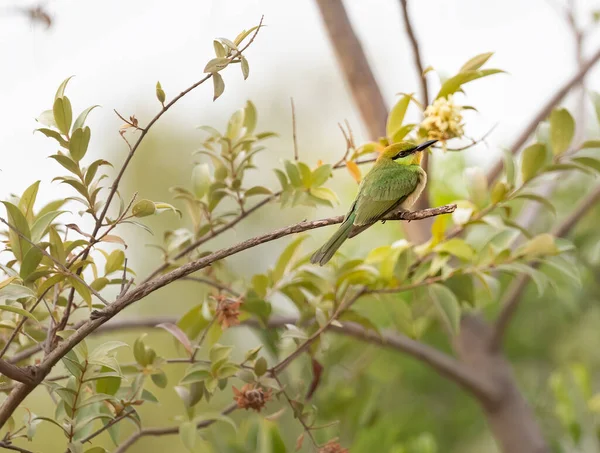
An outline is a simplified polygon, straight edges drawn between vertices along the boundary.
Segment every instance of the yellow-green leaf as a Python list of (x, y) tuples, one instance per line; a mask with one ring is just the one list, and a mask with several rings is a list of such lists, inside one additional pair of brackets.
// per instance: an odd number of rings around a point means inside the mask
[(53, 107), (54, 120), (58, 128), (63, 135), (67, 136), (69, 132), (71, 126), (72, 118), (72, 108), (69, 100), (66, 96), (64, 97), (60, 97), (55, 100)]
[(392, 138), (395, 132), (402, 127), (402, 125), (411, 97), (404, 94), (399, 100), (392, 108), (388, 116), (387, 120), (386, 129), (386, 133), (388, 138)]
[(537, 143), (528, 147), (523, 151), (521, 169), (522, 179), (524, 183), (530, 180), (537, 175), (539, 171), (545, 163), (546, 159), (546, 146), (541, 143)]
[(86, 126), (85, 128), (79, 128), (74, 131), (71, 138), (69, 145), (69, 152), (71, 156), (75, 161), (79, 162), (86, 154), (91, 136), (91, 132), (90, 128)]
[(567, 110), (562, 108), (558, 108), (553, 110), (550, 116), (550, 141), (554, 155), (557, 156), (565, 152), (569, 148), (575, 132), (575, 123), (573, 118)]
[[(31, 235), (28, 223), (25, 217), (18, 207), (9, 202), (1, 202), (5, 205), (7, 213), (7, 219), (8, 223), (21, 233), (26, 238), (30, 239)], [(23, 258), (31, 246), (26, 240), (21, 238), (18, 233), (11, 228), (10, 227), (8, 232), (11, 249), (16, 259), (20, 262), (22, 262)]]
[(459, 332), (461, 310), (458, 300), (452, 291), (445, 286), (438, 284), (433, 284), (428, 287), (430, 296), (441, 319), (451, 333), (455, 335)]

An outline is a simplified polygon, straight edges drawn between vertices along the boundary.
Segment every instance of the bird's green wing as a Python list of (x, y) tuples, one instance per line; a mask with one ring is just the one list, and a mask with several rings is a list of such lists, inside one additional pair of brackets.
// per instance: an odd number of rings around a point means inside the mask
[(420, 168), (411, 168), (412, 166), (399, 165), (395, 164), (368, 173), (364, 180), (356, 201), (355, 211), (356, 215), (354, 222), (355, 225), (364, 225), (375, 221), (402, 202), (415, 190), (419, 183), (420, 175)]

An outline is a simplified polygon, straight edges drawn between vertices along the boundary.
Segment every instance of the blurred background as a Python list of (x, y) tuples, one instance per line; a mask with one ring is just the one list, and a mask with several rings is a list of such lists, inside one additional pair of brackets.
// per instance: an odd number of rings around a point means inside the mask
[[(318, 160), (337, 162), (346, 149), (337, 123), (348, 120), (358, 144), (369, 140), (345, 84), (315, 2), (270, 0), (141, 0), (90, 2), (70, 0), (52, 0), (41, 5), (53, 20), (49, 29), (14, 9), (38, 6), (24, 2), (1, 0), (0, 9), (1, 102), (0, 107), (0, 194), (20, 193), (35, 180), (42, 180), (38, 203), (72, 195), (69, 188), (50, 182), (59, 166), (46, 157), (56, 151), (50, 140), (34, 132), (36, 116), (50, 107), (57, 85), (71, 74), (76, 76), (66, 89), (76, 111), (99, 103), (87, 122), (92, 128), (91, 154), (120, 164), (128, 151), (117, 130), (122, 124), (112, 109), (127, 117), (134, 114), (143, 125), (159, 110), (154, 93), (156, 82), (160, 81), (168, 99), (201, 78), (206, 61), (213, 56), (212, 40), (216, 37), (232, 37), (258, 23), (262, 14), (266, 25), (246, 55), (250, 63), (250, 77), (245, 82), (238, 70), (224, 71), (226, 93), (213, 104), (211, 83), (186, 96), (156, 125), (135, 158), (121, 189), (125, 199), (138, 191), (139, 197), (174, 203), (169, 187), (189, 184), (195, 151), (204, 136), (197, 126), (210, 125), (222, 131), (231, 113), (252, 99), (259, 112), (258, 129), (279, 133), (259, 159), (255, 180), (277, 190), (276, 176), (269, 170), (293, 155), (290, 98), (295, 100), (299, 148), (302, 159), (313, 167)], [(478, 111), (465, 114), (467, 135), (477, 139), (496, 126), (485, 141), (463, 153), (435, 153), (431, 187), (434, 201), (464, 197), (463, 170), (470, 166), (491, 167), (543, 103), (578, 67), (575, 42), (558, 0), (422, 0), (410, 2), (411, 19), (419, 39), (425, 67), (430, 65), (441, 75), (452, 75), (473, 55), (494, 51), (490, 64), (507, 73), (469, 84), (464, 104), (475, 105)], [(323, 419), (341, 422), (328, 430), (329, 436), (337, 435), (354, 452), (496, 452), (477, 406), (455, 386), (408, 358), (346, 340), (330, 345), (324, 379), (314, 398)], [(575, 232), (584, 284), (575, 291), (547, 292), (541, 299), (528, 290), (526, 303), (511, 329), (508, 353), (523, 389), (537, 411), (546, 434), (555, 437), (574, 435), (558, 419), (550, 381), (567, 366), (583, 366), (591, 396), (600, 389), (598, 344), (600, 340), (597, 274), (600, 258), (594, 212)], [(345, 0), (345, 6), (389, 107), (395, 102), (397, 93), (419, 91), (410, 46), (405, 33), (399, 0)], [(215, 248), (302, 219), (343, 213), (356, 192), (356, 183), (347, 172), (340, 172), (331, 184), (342, 200), (337, 209), (265, 209), (210, 245)], [(146, 244), (161, 244), (163, 231), (179, 226), (176, 216), (163, 215), (149, 220), (155, 236), (125, 227), (120, 231), (128, 244), (129, 265), (143, 276), (159, 264), (160, 253)], [(184, 281), (155, 293), (121, 316), (159, 314), (180, 315), (206, 297), (202, 287)], [(154, 389), (162, 405), (140, 407), (145, 426), (169, 426), (184, 408), (170, 386), (166, 390)], [(230, 259), (227, 266), (244, 277), (266, 269), (284, 243), (274, 242)], [(583, 44), (584, 57), (600, 46), (600, 33), (594, 33), (594, 13), (600, 2), (577, 0), (574, 11), (582, 27), (591, 31)], [(590, 137), (599, 136), (593, 104), (575, 92), (564, 101)], [(384, 225), (347, 248), (348, 253), (361, 253), (401, 237), (397, 225)], [(557, 195), (559, 216), (596, 182), (580, 176), (564, 181)], [(230, 444), (237, 434), (228, 426), (216, 426), (201, 434), (213, 443), (197, 451), (237, 451)], [(130, 452), (186, 451), (176, 437), (143, 438)], [(33, 446), (44, 452), (62, 451), (65, 441), (54, 426), (42, 425)], [(146, 342), (167, 356), (176, 354), (172, 339), (164, 332), (151, 331)], [(290, 452), (301, 428), (289, 413), (283, 413), (281, 431)], [(36, 414), (52, 416), (47, 394), (39, 390), (26, 403)], [(226, 342), (259, 343), (251, 331), (229, 332)], [(592, 69), (587, 78), (587, 90), (600, 90), (599, 69)], [(297, 380), (308, 379), (303, 361), (289, 371)], [(309, 247), (316, 246), (331, 230), (312, 233)], [(596, 430), (596, 416), (591, 409), (585, 423)], [(171, 368), (169, 378), (178, 379), (183, 369)], [(233, 416), (238, 421), (258, 416), (240, 413)], [(434, 73), (429, 80), (434, 91), (439, 84)], [(436, 335), (426, 340), (447, 347)], [(140, 332), (124, 335), (130, 344)], [(213, 407), (217, 409), (230, 401), (216, 400)], [(277, 309), (284, 314), (288, 308), (283, 300)], [(107, 435), (103, 445), (113, 448)], [(600, 451), (597, 444), (584, 451)], [(123, 434), (134, 429), (124, 425)]]

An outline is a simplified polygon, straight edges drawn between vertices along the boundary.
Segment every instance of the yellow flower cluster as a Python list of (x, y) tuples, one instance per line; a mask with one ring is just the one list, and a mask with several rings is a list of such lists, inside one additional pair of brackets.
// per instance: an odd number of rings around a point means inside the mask
[(428, 139), (436, 139), (444, 142), (452, 138), (464, 136), (464, 131), (462, 122), (463, 118), (461, 113), (462, 107), (455, 104), (451, 94), (446, 98), (439, 98), (434, 101), (433, 104), (427, 107), (424, 113), (425, 117), (420, 127), (426, 131)]

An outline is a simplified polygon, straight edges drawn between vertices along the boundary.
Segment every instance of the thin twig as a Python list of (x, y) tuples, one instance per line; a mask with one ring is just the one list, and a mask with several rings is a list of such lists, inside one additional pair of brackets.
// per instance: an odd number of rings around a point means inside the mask
[(273, 372), (271, 375), (275, 380), (278, 384), (281, 390), (281, 392), (284, 396), (293, 412), (295, 413), (295, 418), (297, 418), (302, 426), (305, 433), (307, 434), (315, 448), (318, 449), (319, 445), (316, 441), (312, 433), (310, 427), (306, 423), (303, 418), (301, 413), (296, 413), (296, 410), (292, 400), (285, 390), (283, 385), (277, 374)]
[(240, 294), (231, 288), (225, 285), (210, 279), (202, 277), (192, 276), (188, 276), (181, 279), (187, 281), (192, 281), (214, 287), (220, 291), (226, 292), (236, 297), (240, 297)]
[(117, 423), (126, 418), (132, 415), (135, 411), (133, 410), (125, 409), (123, 413), (111, 420), (103, 426), (91, 434), (84, 438), (79, 441), (84, 444), (92, 439), (96, 437)]
[[(155, 436), (174, 435), (179, 433), (179, 426), (172, 426), (174, 427), (156, 428), (145, 428), (133, 434), (120, 445), (113, 453), (123, 453), (141, 438), (148, 436)], [(219, 420), (216, 419), (210, 419), (197, 423), (196, 428), (201, 429), (209, 426)], [(227, 415), (234, 411), (238, 408), (237, 403), (232, 403), (220, 413), (223, 416)]]
[(292, 132), (293, 138), (294, 156), (294, 160), (297, 161), (299, 160), (299, 152), (297, 138), (297, 132), (296, 115), (294, 102), (293, 98), (290, 98), (291, 103), (292, 121)]
[(16, 451), (22, 453), (34, 453), (33, 451), (22, 448), (12, 444), (10, 441), (0, 441), (0, 448), (3, 448), (9, 450)]
[(422, 61), (420, 47), (412, 26), (408, 10), (407, 0), (400, 0), (405, 28), (411, 44), (416, 72), (420, 84), (421, 96), (424, 106), (428, 106), (429, 104), (428, 86), (426, 76), (424, 73), (424, 67)]

